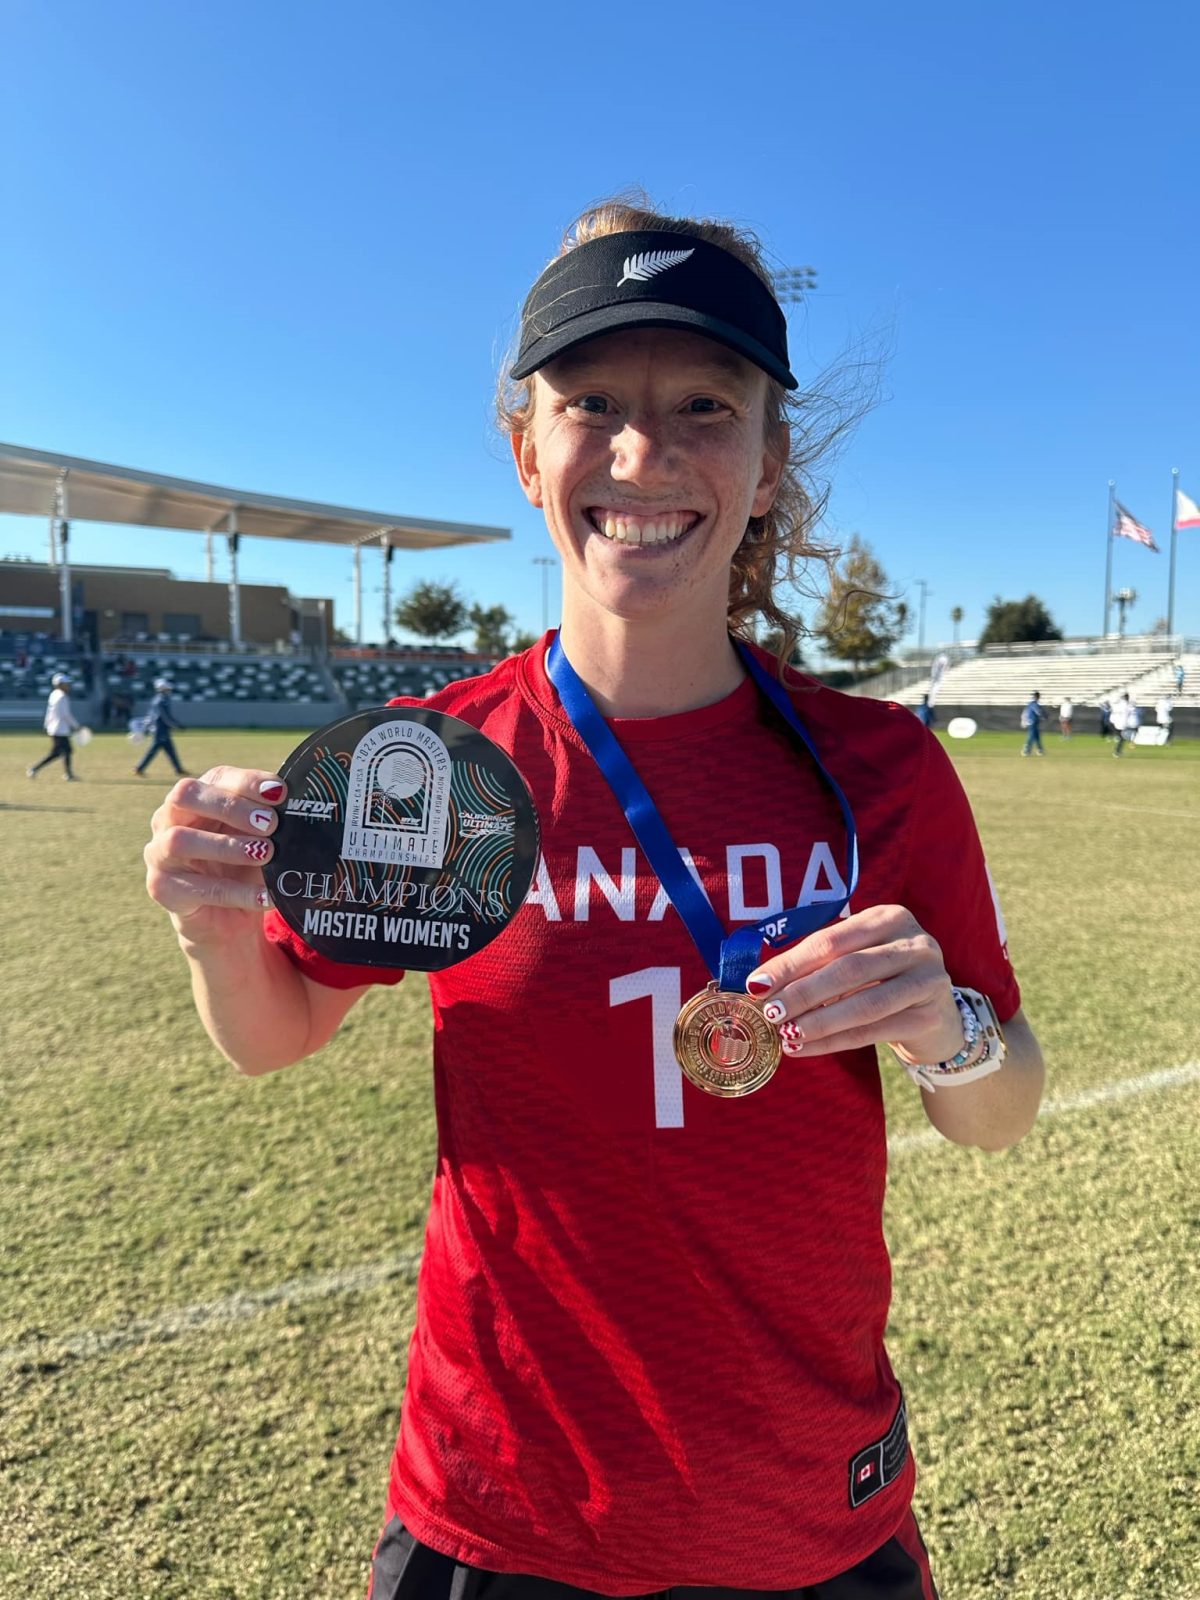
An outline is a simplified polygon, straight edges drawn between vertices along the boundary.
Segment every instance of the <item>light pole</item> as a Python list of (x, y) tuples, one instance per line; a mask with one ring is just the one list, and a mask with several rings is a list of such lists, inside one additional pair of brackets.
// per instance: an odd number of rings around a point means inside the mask
[(929, 590), (927, 581), (922, 578), (913, 580), (921, 592), (919, 611), (918, 646), (918, 651), (922, 653), (924, 646), (924, 635), (926, 600)]
[(1126, 609), (1131, 607), (1136, 603), (1137, 597), (1136, 591), (1131, 588), (1122, 588), (1112, 595), (1113, 602), (1117, 605), (1119, 612), (1119, 623), (1118, 634), (1121, 639), (1125, 634)]
[(531, 562), (542, 567), (542, 618), (543, 634), (548, 630), (548, 569), (554, 565), (554, 559), (547, 556), (533, 557)]

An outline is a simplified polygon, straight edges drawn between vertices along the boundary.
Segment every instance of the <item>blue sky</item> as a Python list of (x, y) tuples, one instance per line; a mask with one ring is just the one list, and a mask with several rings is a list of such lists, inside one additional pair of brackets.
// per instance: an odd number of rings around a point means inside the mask
[[(992, 595), (1040, 594), (1067, 633), (1095, 632), (1102, 617), (1107, 482), (1160, 539), (1162, 556), (1118, 540), (1113, 582), (1139, 591), (1130, 627), (1147, 629), (1166, 609), (1170, 471), (1200, 501), (1200, 352), (1195, 192), (1200, 144), (1188, 75), (1200, 41), (1196, 11), (1175, 4), (833, 5), (692, 3), (417, 8), (396, 3), (163, 5), (156, 0), (6, 0), (0, 179), (0, 440), (263, 492), (513, 528), (511, 546), (395, 557), (394, 590), (420, 577), (455, 580), (473, 601), (504, 604), (527, 629), (540, 629), (544, 526), (521, 496), (488, 414), (494, 375), (524, 295), (572, 216), (590, 200), (635, 183), (674, 211), (728, 215), (758, 228), (778, 262), (816, 265), (820, 289), (791, 319), (793, 367), (809, 375), (857, 343), (887, 347), (882, 398), (837, 462), (827, 531), (836, 539), (860, 531), (916, 611), (918, 577), (929, 583), (926, 643), (949, 637), (953, 604), (973, 635)], [(334, 596), (341, 625), (352, 621), (349, 556), (244, 540), (242, 577)], [(203, 575), (203, 538), (74, 524), (72, 559), (170, 566), (181, 576)], [(1180, 534), (1175, 626), (1200, 635), (1200, 533)], [(46, 554), (44, 523), (0, 515), (0, 553)], [(379, 572), (367, 564), (366, 636), (379, 636)]]

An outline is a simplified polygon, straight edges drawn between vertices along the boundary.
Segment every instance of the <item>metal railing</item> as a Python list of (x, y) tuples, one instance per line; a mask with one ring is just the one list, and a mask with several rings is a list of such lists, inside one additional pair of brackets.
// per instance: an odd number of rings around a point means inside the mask
[(1200, 642), (1183, 635), (1150, 634), (1121, 637), (1072, 639), (1057, 641), (1026, 641), (986, 645), (978, 655), (984, 658), (1011, 656), (1084, 656), (1118, 654), (1154, 654), (1169, 655), (1192, 652)]
[(931, 667), (927, 664), (890, 669), (883, 673), (863, 678), (859, 682), (845, 685), (841, 692), (862, 695), (872, 698), (885, 698), (918, 682), (929, 679)]
[(249, 657), (274, 660), (283, 658), (313, 660), (320, 654), (319, 647), (299, 645), (280, 640), (268, 644), (242, 643), (235, 645), (230, 640), (213, 639), (205, 640), (170, 637), (163, 639), (128, 639), (117, 636), (99, 641), (99, 653), (106, 656), (122, 655), (133, 657), (149, 655), (192, 656)]

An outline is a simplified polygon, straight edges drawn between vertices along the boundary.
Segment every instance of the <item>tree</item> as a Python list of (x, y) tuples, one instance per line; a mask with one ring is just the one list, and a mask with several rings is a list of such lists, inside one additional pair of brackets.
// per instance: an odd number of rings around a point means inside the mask
[(511, 653), (515, 654), (530, 648), (537, 643), (539, 635), (519, 630), (513, 636), (510, 643)]
[(479, 654), (505, 656), (509, 650), (508, 631), (515, 620), (501, 604), (487, 608), (474, 603), (468, 613), (470, 625), (475, 629), (475, 649)]
[(950, 615), (954, 630), (953, 635), (953, 643), (958, 644), (958, 633), (959, 627), (964, 617), (964, 611), (961, 606), (957, 605), (952, 608)]
[(397, 603), (394, 613), (395, 620), (399, 627), (424, 638), (435, 640), (452, 637), (463, 630), (467, 622), (467, 605), (454, 583), (442, 584), (427, 580), (416, 583)]
[(907, 611), (900, 613), (900, 602), (887, 594), (887, 576), (868, 544), (855, 534), (831, 574), (829, 591), (818, 612), (812, 631), (823, 642), (830, 657), (851, 662), (856, 676), (864, 664), (875, 663), (887, 655), (902, 633)]
[(1063, 636), (1042, 600), (1031, 594), (1020, 600), (1006, 601), (997, 596), (989, 606), (977, 647), (981, 650), (988, 644), (1061, 640)]

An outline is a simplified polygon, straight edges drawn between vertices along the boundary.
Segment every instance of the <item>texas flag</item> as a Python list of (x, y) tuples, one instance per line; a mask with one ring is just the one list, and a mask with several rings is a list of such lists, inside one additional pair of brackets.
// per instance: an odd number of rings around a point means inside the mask
[(1175, 525), (1176, 529), (1200, 527), (1200, 506), (1180, 490), (1176, 488), (1175, 495)]
[(1158, 548), (1154, 541), (1151, 530), (1139, 523), (1121, 503), (1114, 500), (1115, 520), (1112, 532), (1113, 537), (1124, 537), (1143, 544), (1151, 550), (1157, 552)]

